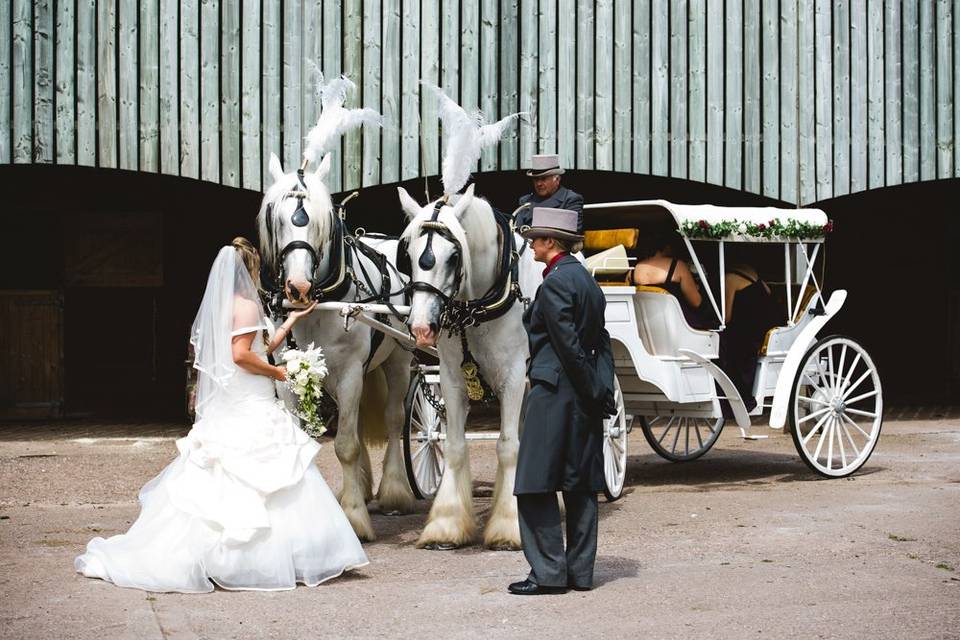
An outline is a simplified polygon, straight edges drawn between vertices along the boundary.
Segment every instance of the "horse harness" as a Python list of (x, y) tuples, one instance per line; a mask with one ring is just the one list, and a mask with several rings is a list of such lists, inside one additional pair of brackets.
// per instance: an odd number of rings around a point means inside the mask
[[(447, 198), (442, 198), (436, 202), (430, 219), (422, 223), (420, 235), (426, 234), (427, 242), (418, 260), (418, 266), (427, 272), (435, 267), (436, 259), (432, 246), (434, 234), (440, 235), (454, 246), (456, 261), (452, 291), (448, 294), (429, 283), (422, 281), (412, 281), (405, 287), (409, 291), (421, 291), (437, 296), (441, 302), (440, 325), (439, 330), (448, 330), (448, 336), (459, 334), (463, 356), (461, 370), (467, 386), (468, 398), (475, 401), (494, 396), (494, 392), (480, 375), (478, 366), (468, 347), (466, 335), (466, 329), (501, 317), (507, 313), (517, 299), (526, 302), (520, 291), (518, 279), (519, 257), (513, 232), (512, 217), (493, 209), (499, 237), (499, 254), (497, 266), (497, 276), (493, 284), (480, 298), (465, 301), (457, 299), (464, 275), (462, 245), (446, 224), (438, 220), (439, 212), (447, 203)], [(401, 252), (406, 254), (406, 246), (401, 246)], [(434, 404), (435, 408), (444, 413), (441, 407)]]
[[(424, 281), (412, 281), (405, 286), (408, 291), (421, 291), (437, 296), (441, 302), (440, 330), (447, 330), (450, 336), (456, 333), (462, 334), (465, 329), (503, 316), (519, 298), (523, 300), (519, 289), (518, 274), (519, 255), (513, 231), (511, 218), (494, 209), (494, 217), (497, 224), (499, 240), (499, 253), (496, 279), (489, 289), (479, 298), (470, 300), (458, 300), (464, 274), (463, 261), (463, 250), (460, 242), (445, 223), (437, 220), (441, 209), (447, 204), (446, 199), (440, 199), (435, 205), (430, 219), (422, 223), (420, 235), (427, 235), (427, 243), (418, 260), (418, 266), (425, 271), (432, 270), (436, 264), (436, 259), (432, 246), (434, 234), (439, 235), (453, 245), (456, 258), (453, 287), (449, 294)], [(401, 246), (401, 252), (406, 254), (406, 246)]]
[[(362, 304), (376, 301), (385, 304), (399, 317), (390, 300), (393, 295), (406, 292), (404, 287), (395, 292), (391, 290), (392, 281), (389, 262), (384, 254), (358, 240), (365, 234), (361, 228), (354, 236), (346, 227), (344, 204), (336, 204), (337, 214), (334, 219), (331, 243), (330, 263), (334, 266), (322, 280), (311, 288), (311, 299), (318, 302), (343, 300), (351, 285), (355, 286), (354, 302)], [(323, 250), (301, 240), (292, 240), (279, 251), (277, 274), (270, 292), (269, 307), (274, 314), (282, 317), (286, 315), (282, 305), (284, 297), (283, 262), (288, 254), (297, 249), (307, 250), (313, 261), (312, 281), (316, 281)], [(297, 198), (297, 207), (290, 221), (296, 226), (302, 227), (309, 224), (309, 215), (302, 204), (308, 193), (303, 178), (303, 170), (297, 170), (299, 188), (286, 193), (281, 200), (291, 197)], [(370, 351), (364, 365), (365, 371), (384, 338), (382, 332), (376, 331), (372, 334)], [(380, 277), (380, 285), (378, 290), (358, 254), (366, 257), (374, 264)], [(292, 333), (287, 333), (287, 347), (296, 348)], [(272, 219), (268, 219), (268, 227), (273, 242)], [(402, 275), (394, 268), (398, 280), (402, 281)], [(355, 264), (359, 268), (362, 278), (356, 274)], [(386, 316), (380, 316), (381, 321), (386, 321)], [(268, 205), (268, 216), (272, 206)]]

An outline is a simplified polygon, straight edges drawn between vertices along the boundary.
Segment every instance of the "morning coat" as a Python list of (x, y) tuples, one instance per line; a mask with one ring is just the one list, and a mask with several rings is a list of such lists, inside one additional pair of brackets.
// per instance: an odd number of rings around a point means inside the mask
[(604, 326), (605, 298), (596, 282), (576, 258), (566, 254), (552, 266), (532, 303), (524, 315), (524, 325), (528, 333), (530, 352), (528, 372), (531, 387), (528, 397), (520, 443), (514, 494), (543, 493), (557, 491), (602, 491), (604, 486), (602, 447), (604, 407), (612, 400), (614, 371), (609, 335)]

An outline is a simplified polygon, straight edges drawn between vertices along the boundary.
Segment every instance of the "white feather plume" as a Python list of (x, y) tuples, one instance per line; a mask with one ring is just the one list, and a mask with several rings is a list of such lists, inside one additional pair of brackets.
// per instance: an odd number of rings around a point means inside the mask
[(435, 85), (422, 83), (436, 94), (439, 101), (438, 112), (447, 140), (442, 166), (441, 178), (446, 196), (458, 193), (468, 181), (473, 168), (479, 159), (482, 149), (498, 143), (506, 128), (524, 113), (514, 113), (492, 124), (484, 124), (484, 117), (478, 112), (469, 114)]
[(322, 74), (318, 70), (319, 84), (319, 95), (321, 103), (321, 112), (316, 125), (307, 133), (304, 157), (307, 161), (315, 163), (320, 161), (326, 153), (332, 151), (342, 135), (347, 132), (365, 125), (382, 126), (382, 116), (373, 109), (365, 108), (345, 109), (343, 105), (348, 94), (355, 89), (355, 84), (343, 75), (324, 83)]

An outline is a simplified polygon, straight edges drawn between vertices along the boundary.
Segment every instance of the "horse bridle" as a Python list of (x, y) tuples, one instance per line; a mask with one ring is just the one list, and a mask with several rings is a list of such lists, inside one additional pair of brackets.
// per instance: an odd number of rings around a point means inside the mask
[[(446, 198), (436, 201), (430, 220), (423, 222), (421, 226), (420, 236), (426, 235), (427, 239), (425, 247), (418, 260), (418, 266), (425, 271), (431, 271), (436, 264), (436, 258), (432, 246), (434, 235), (440, 235), (454, 246), (454, 254), (456, 258), (456, 265), (452, 290), (449, 294), (427, 282), (411, 280), (406, 287), (408, 291), (421, 291), (438, 297), (441, 302), (441, 320), (453, 301), (459, 293), (462, 285), (463, 271), (462, 245), (446, 224), (438, 220), (439, 213), (446, 204)], [(406, 250), (406, 246), (401, 249)]]
[[(344, 204), (354, 196), (350, 195), (342, 203), (333, 206), (337, 214), (333, 216), (330, 259), (332, 270), (322, 282), (318, 282), (320, 262), (324, 255), (323, 246), (317, 248), (302, 240), (294, 240), (288, 243), (279, 251), (276, 275), (271, 292), (270, 306), (278, 313), (282, 313), (282, 301), (284, 297), (284, 287), (285, 259), (290, 252), (299, 249), (306, 250), (313, 261), (309, 298), (313, 300), (339, 299), (352, 282), (347, 263), (347, 251), (345, 245), (347, 238), (344, 220)], [(300, 189), (289, 190), (279, 201), (292, 197), (297, 198), (297, 208), (291, 217), (291, 222), (296, 226), (305, 226), (309, 224), (310, 218), (304, 207), (303, 200), (309, 196), (303, 178), (302, 168), (297, 174)], [(273, 242), (273, 230), (272, 206), (268, 205), (268, 228), (270, 232), (270, 241)]]
[[(437, 262), (432, 247), (434, 234), (441, 236), (453, 245), (456, 258), (454, 281), (451, 293), (447, 293), (427, 282), (413, 280), (405, 287), (409, 291), (421, 291), (436, 296), (441, 302), (439, 324), (441, 329), (462, 333), (464, 329), (498, 317), (507, 311), (516, 299), (522, 299), (517, 280), (517, 268), (519, 256), (514, 243), (512, 221), (519, 209), (506, 221), (499, 222), (504, 244), (501, 248), (502, 258), (499, 267), (500, 271), (494, 284), (480, 299), (466, 301), (458, 300), (464, 274), (462, 245), (446, 224), (438, 220), (439, 211), (448, 203), (444, 198), (436, 202), (430, 219), (421, 224), (420, 236), (427, 235), (427, 241), (418, 261), (420, 268), (429, 272)], [(503, 216), (495, 211), (495, 216)], [(406, 251), (405, 245), (401, 250)]]
[[(311, 258), (313, 265), (312, 281), (315, 279), (323, 253), (308, 242), (301, 240), (292, 240), (279, 251), (277, 261), (278, 266), (275, 281), (276, 290), (282, 291), (284, 287), (284, 266), (285, 258), (293, 251), (300, 249), (307, 251)], [(310, 218), (304, 207), (304, 201), (309, 195), (304, 179), (304, 169), (299, 169), (296, 174), (299, 188), (288, 191), (280, 199), (277, 204), (282, 204), (287, 198), (297, 198), (297, 207), (291, 217), (291, 223), (298, 227), (304, 227), (309, 224)], [(270, 231), (271, 241), (273, 241), (273, 202), (267, 205), (267, 226)]]

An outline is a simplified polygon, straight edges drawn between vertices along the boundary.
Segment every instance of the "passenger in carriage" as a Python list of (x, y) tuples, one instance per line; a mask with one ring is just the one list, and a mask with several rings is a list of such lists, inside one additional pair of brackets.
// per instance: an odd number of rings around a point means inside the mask
[(674, 255), (669, 234), (662, 231), (641, 234), (637, 246), (637, 263), (631, 274), (631, 283), (640, 286), (654, 286), (664, 289), (675, 296), (679, 301), (687, 322), (692, 328), (699, 329), (713, 328), (706, 309), (706, 300), (686, 263)]
[(757, 368), (757, 358), (765, 336), (770, 328), (783, 324), (783, 314), (768, 285), (760, 276), (757, 270), (745, 260), (746, 246), (729, 243), (725, 252), (728, 266), (725, 275), (725, 308), (726, 326), (721, 335), (719, 365), (731, 379), (743, 399), (748, 412), (755, 408), (756, 401), (752, 394)]

